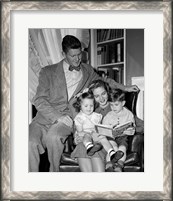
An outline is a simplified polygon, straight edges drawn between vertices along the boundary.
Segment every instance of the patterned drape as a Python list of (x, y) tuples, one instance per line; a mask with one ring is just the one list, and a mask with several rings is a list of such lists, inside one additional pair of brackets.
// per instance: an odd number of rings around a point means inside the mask
[(61, 43), (64, 36), (69, 34), (72, 35), (76, 36), (81, 42), (83, 48), (87, 48), (89, 44), (89, 30), (87, 29), (49, 29), (45, 28), (47, 29), (29, 29), (29, 71), (28, 69), (29, 77), (29, 99), (31, 103), (35, 94), (37, 86), (38, 86), (38, 79), (39, 73), (41, 68), (48, 65), (56, 63), (63, 59), (62, 52)]

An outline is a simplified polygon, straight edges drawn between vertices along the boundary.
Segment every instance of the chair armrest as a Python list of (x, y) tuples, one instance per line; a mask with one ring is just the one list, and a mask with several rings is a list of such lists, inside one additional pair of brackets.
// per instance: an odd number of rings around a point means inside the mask
[(65, 145), (64, 152), (65, 153), (71, 153), (74, 149), (76, 146), (74, 143), (74, 141), (73, 134), (72, 134), (68, 136), (64, 144)]
[(132, 137), (131, 146), (130, 152), (131, 150), (131, 152), (135, 152), (139, 154), (140, 156), (142, 146), (144, 142), (144, 135), (143, 134), (135, 133), (136, 134)]
[(140, 171), (143, 171), (144, 169), (144, 136), (143, 134), (135, 133), (135, 135), (131, 136), (129, 136), (129, 142), (127, 158), (125, 162), (125, 165), (130, 165), (138, 163), (140, 167)]

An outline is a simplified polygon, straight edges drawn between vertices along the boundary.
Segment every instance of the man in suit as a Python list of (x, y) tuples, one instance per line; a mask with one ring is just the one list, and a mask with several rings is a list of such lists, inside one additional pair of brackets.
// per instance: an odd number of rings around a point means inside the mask
[[(56, 64), (42, 68), (40, 72), (39, 78), (39, 82), (34, 100), (34, 104), (38, 112), (36, 116), (31, 123), (29, 127), (29, 171), (34, 172), (39, 172), (40, 154), (44, 153), (46, 147), (48, 152), (48, 157), (50, 164), (50, 172), (59, 172), (59, 165), (64, 146), (65, 139), (73, 132), (73, 118), (75, 117), (76, 113), (72, 105), (75, 100), (75, 95), (80, 92), (85, 88), (89, 86), (92, 81), (100, 78), (95, 72), (91, 66), (87, 64), (81, 63), (82, 53), (81, 42), (75, 37), (70, 35), (66, 35), (63, 39), (62, 43), (62, 47), (64, 58), (63, 60)], [(116, 83), (114, 80), (107, 78), (104, 79), (109, 83), (111, 87), (118, 88), (127, 91), (133, 91), (138, 90), (137, 86), (129, 86), (129, 87)]]

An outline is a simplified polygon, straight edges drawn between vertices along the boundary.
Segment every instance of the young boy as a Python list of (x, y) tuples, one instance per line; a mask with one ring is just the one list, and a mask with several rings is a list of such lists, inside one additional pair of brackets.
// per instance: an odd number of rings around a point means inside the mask
[[(131, 121), (134, 125), (135, 127), (134, 120), (134, 116), (132, 112), (125, 107), (124, 108), (125, 102), (125, 93), (121, 90), (116, 89), (110, 93), (109, 99), (110, 105), (112, 111), (108, 112), (106, 116), (104, 118), (102, 123), (106, 125), (117, 125), (125, 123), (129, 121)], [(135, 128), (133, 127), (131, 127), (124, 131), (122, 136), (115, 138), (114, 145), (113, 145), (115, 152), (116, 152), (121, 156), (122, 156), (118, 161), (115, 166), (114, 171), (118, 172), (122, 172), (122, 170), (124, 166), (124, 161), (126, 160), (127, 142), (127, 135), (133, 135), (135, 132)]]

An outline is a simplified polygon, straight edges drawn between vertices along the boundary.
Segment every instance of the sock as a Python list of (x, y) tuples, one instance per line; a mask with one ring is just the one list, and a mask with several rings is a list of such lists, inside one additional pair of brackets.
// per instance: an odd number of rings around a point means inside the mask
[(89, 143), (86, 143), (85, 148), (86, 146), (86, 150), (88, 150), (94, 146), (91, 142), (87, 142)]
[(108, 153), (110, 157), (111, 160), (112, 156), (114, 156), (115, 154), (115, 153), (114, 149), (110, 149), (108, 152)]

